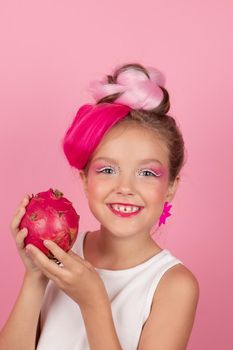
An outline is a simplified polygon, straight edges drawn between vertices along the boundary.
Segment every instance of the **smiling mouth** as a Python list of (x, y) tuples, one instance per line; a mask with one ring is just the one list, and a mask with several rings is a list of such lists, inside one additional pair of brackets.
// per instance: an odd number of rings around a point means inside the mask
[(112, 212), (116, 215), (120, 217), (129, 217), (134, 216), (138, 214), (142, 211), (143, 207), (131, 206), (130, 205), (130, 209), (126, 208), (129, 206), (115, 205), (107, 204), (107, 205)]

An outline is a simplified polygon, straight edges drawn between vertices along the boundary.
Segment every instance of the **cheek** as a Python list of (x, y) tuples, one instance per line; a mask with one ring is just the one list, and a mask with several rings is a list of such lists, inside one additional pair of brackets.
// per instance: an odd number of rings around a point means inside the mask
[(158, 203), (162, 201), (164, 197), (164, 191), (162, 187), (160, 186), (157, 187), (153, 189), (155, 190), (150, 190), (152, 191), (148, 192), (148, 198), (149, 198), (151, 202), (156, 203)]
[(90, 198), (96, 198), (100, 197), (105, 194), (108, 187), (107, 184), (107, 181), (102, 179), (102, 181), (98, 176), (91, 174), (89, 176), (87, 187), (88, 195)]
[(102, 194), (101, 193), (103, 190), (102, 186), (99, 186), (99, 183), (96, 181), (90, 181), (88, 185), (88, 193), (90, 197), (97, 197)]
[(167, 185), (166, 181), (161, 179), (161, 181), (157, 181), (152, 184), (149, 186), (145, 186), (143, 187), (144, 193), (146, 190), (146, 195), (149, 200), (154, 203), (163, 202), (164, 199), (166, 194), (167, 189)]

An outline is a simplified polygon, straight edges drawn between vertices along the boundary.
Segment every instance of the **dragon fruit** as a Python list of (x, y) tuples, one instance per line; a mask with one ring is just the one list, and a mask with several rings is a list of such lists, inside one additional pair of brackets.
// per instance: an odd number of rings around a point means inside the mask
[(77, 237), (80, 217), (75, 210), (71, 203), (67, 198), (63, 197), (63, 193), (56, 189), (54, 191), (51, 187), (48, 191), (38, 193), (30, 197), (30, 201), (26, 207), (26, 211), (19, 225), (19, 229), (26, 228), (28, 229), (28, 233), (25, 239), (25, 245), (32, 244), (39, 248), (40, 250), (50, 258), (54, 258), (51, 252), (43, 245), (43, 241), (47, 239), (53, 241), (65, 251), (67, 251), (71, 249)]

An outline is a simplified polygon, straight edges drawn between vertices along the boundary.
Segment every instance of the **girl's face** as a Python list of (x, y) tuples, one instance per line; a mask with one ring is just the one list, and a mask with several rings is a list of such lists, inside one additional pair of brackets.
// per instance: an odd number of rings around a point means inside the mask
[[(169, 176), (169, 166), (168, 151), (165, 142), (153, 132), (137, 125), (124, 124), (112, 128), (104, 137), (92, 156), (87, 176), (80, 170), (80, 176), (83, 182), (90, 209), (93, 214), (101, 224), (102, 228), (118, 236), (149, 232), (162, 213), (165, 201), (170, 201), (174, 196), (178, 181), (178, 177), (170, 187), (168, 182)], [(122, 217), (114, 213), (108, 206), (112, 203), (126, 203), (144, 207), (138, 214), (128, 217)]]

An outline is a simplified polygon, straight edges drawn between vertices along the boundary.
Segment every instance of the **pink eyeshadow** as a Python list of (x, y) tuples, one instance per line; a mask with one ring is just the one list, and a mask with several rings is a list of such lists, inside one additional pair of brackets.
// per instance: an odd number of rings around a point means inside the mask
[[(159, 175), (163, 176), (167, 173), (166, 169), (165, 169), (162, 167), (156, 167), (144, 166), (140, 168), (143, 169), (147, 169), (152, 171), (156, 173), (157, 174), (161, 174)], [(111, 166), (115, 167), (115, 166), (113, 163), (112, 165), (108, 163), (104, 162), (105, 163), (97, 163), (90, 167), (94, 170), (94, 171), (99, 170), (105, 167)]]
[(95, 170), (97, 170), (107, 166), (112, 166), (110, 164), (106, 163), (96, 163), (91, 167)]
[(151, 170), (157, 174), (160, 174), (162, 177), (165, 173), (166, 175), (166, 170), (161, 167), (156, 168), (152, 167), (146, 167), (144, 167), (149, 169), (147, 170)]
[(110, 164), (105, 164), (107, 163), (102, 164), (100, 163), (96, 163), (90, 167), (91, 170), (95, 172), (105, 167), (110, 166)]

